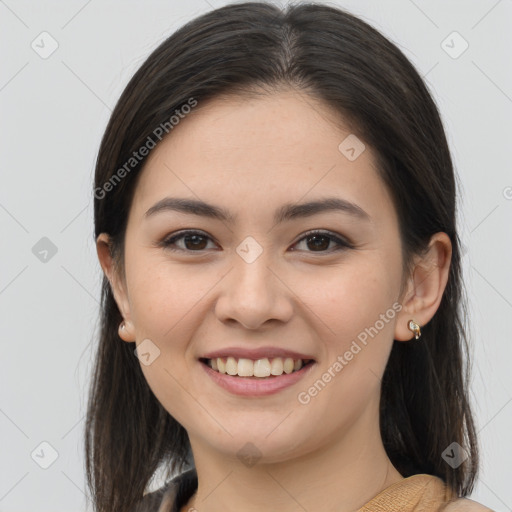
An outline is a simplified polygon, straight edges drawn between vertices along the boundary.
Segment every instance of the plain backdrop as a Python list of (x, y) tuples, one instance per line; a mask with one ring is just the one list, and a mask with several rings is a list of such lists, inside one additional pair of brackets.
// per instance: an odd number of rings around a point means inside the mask
[[(1, 326), (0, 443), (0, 512), (76, 512), (85, 510), (83, 430), (86, 399), (95, 340), (101, 274), (93, 238), (93, 171), (99, 143), (113, 106), (133, 73), (162, 40), (191, 18), (226, 3), (220, 0), (156, 1), (97, 0), (45, 1), (0, 0), (1, 63), (0, 68), (1, 146), (0, 217), (1, 228), (0, 303)], [(348, 1), (332, 2), (362, 17), (398, 45), (426, 80), (440, 109), (462, 187), (459, 208), (459, 231), (464, 244), (464, 269), (470, 303), (473, 356), (472, 395), (482, 451), (482, 471), (472, 498), (498, 511), (512, 511), (511, 465), (512, 449), (512, 336), (509, 322), (512, 315), (512, 175), (510, 162), (512, 106), (512, 70), (510, 63), (512, 8), (511, 0), (451, 1), (438, 0)]]

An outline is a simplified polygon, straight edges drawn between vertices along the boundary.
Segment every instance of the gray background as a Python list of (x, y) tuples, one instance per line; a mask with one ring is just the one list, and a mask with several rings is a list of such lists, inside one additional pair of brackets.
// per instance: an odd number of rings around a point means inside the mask
[[(0, 67), (1, 143), (0, 221), (1, 225), (0, 306), (1, 323), (0, 448), (0, 512), (85, 510), (85, 485), (82, 446), (86, 393), (93, 354), (101, 274), (93, 240), (92, 175), (100, 139), (112, 109), (126, 83), (154, 47), (184, 22), (226, 2), (213, 0), (167, 1), (104, 1), (30, 2), (18, 0), (0, 0), (1, 63)], [(512, 510), (511, 468), (512, 382), (511, 377), (512, 339), (509, 321), (512, 311), (511, 235), (512, 207), (512, 175), (510, 164), (512, 93), (512, 73), (510, 65), (512, 6), (511, 0), (453, 1), (400, 0), (381, 2), (373, 1), (332, 1), (359, 15), (394, 41), (424, 76), (440, 108), (463, 189), (459, 205), (459, 230), (465, 247), (464, 266), (471, 312), (474, 367), (471, 385), (482, 451), (482, 472), (472, 498), (500, 511)], [(59, 46), (49, 57), (52, 44)]]

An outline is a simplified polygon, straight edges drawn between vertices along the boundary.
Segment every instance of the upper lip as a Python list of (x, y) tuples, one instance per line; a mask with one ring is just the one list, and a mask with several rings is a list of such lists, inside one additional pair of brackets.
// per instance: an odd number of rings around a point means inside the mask
[(315, 359), (310, 355), (273, 346), (268, 347), (252, 348), (233, 347), (229, 347), (213, 351), (206, 354), (201, 357), (207, 359), (233, 357), (238, 359), (243, 358), (255, 360), (266, 358), (275, 358), (279, 357), (284, 358), (291, 358), (295, 360), (302, 359), (302, 360)]

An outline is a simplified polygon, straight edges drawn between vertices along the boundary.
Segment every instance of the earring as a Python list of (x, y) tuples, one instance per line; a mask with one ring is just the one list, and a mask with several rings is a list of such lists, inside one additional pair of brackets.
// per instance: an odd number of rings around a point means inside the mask
[(411, 319), (408, 324), (408, 327), (413, 333), (414, 331), (415, 339), (419, 339), (419, 338), (421, 335), (421, 330), (419, 325), (412, 319)]
[(125, 331), (125, 321), (123, 320), (120, 324), (118, 329), (119, 333), (120, 336), (122, 334), (120, 333)]

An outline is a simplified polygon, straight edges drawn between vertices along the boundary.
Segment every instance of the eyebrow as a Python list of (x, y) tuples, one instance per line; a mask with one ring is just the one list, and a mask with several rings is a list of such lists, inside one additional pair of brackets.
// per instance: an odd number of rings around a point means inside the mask
[[(356, 204), (344, 199), (336, 197), (329, 197), (304, 203), (287, 203), (276, 210), (274, 216), (274, 223), (277, 224), (297, 218), (307, 217), (327, 211), (336, 211), (344, 213), (366, 221), (371, 221), (369, 214)], [(175, 211), (187, 214), (202, 216), (232, 223), (236, 221), (237, 217), (227, 210), (221, 207), (210, 204), (203, 201), (189, 198), (164, 197), (145, 212), (145, 219), (158, 213), (168, 211)]]

